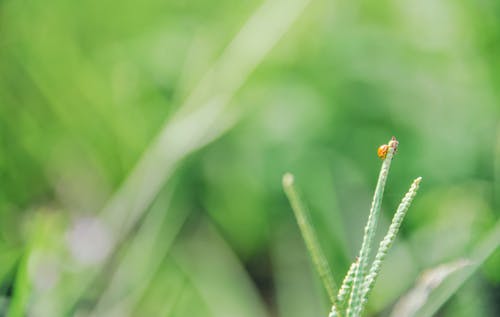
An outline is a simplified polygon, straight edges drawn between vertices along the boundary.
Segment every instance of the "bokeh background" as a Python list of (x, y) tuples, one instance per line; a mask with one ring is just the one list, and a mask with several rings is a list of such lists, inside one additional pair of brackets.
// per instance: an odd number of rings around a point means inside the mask
[(500, 1), (464, 1), (398, 0), (389, 1), (301, 0), (231, 1), (131, 0), (120, 1), (4, 0), (0, 4), (0, 313), (15, 316), (287, 316), (327, 316), (329, 303), (310, 262), (289, 205), (281, 188), (281, 177), (287, 170), (294, 173), (335, 276), (340, 281), (359, 248), (380, 164), (375, 149), (395, 135), (401, 143), (386, 188), (379, 231), (381, 237), (398, 203), (415, 177), (423, 176), (421, 189), (385, 264), (366, 311), (366, 316), (388, 316), (395, 302), (413, 286), (423, 270), (471, 256), (477, 262), (450, 293), (450, 299), (438, 310), (438, 316), (500, 316), (500, 253), (494, 252), (499, 243), (500, 167), (500, 94)]

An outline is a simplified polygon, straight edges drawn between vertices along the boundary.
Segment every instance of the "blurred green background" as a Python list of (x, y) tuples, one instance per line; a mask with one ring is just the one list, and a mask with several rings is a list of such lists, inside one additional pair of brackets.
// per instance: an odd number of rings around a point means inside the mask
[[(137, 1), (3, 0), (0, 4), (0, 246), (1, 314), (15, 316), (287, 316), (327, 316), (329, 303), (313, 270), (292, 213), (280, 186), (283, 173), (293, 172), (311, 211), (311, 216), (338, 282), (358, 251), (380, 165), (375, 149), (395, 135), (401, 143), (386, 188), (379, 231), (381, 237), (398, 203), (415, 177), (423, 176), (423, 183), (369, 301), (366, 316), (388, 316), (394, 303), (413, 286), (422, 270), (474, 254), (483, 238), (498, 230), (500, 195), (500, 94), (500, 1), (351, 1), (281, 0), (251, 1)], [(492, 253), (439, 311), (439, 316), (500, 316), (500, 253)], [(488, 244), (492, 252), (500, 242), (499, 238)]]

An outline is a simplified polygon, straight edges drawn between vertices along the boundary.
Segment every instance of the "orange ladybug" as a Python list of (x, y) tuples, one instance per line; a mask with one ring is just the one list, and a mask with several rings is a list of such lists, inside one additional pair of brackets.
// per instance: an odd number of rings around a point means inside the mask
[(385, 159), (387, 155), (389, 148), (390, 147), (386, 144), (384, 144), (380, 146), (377, 151), (377, 154), (380, 159)]

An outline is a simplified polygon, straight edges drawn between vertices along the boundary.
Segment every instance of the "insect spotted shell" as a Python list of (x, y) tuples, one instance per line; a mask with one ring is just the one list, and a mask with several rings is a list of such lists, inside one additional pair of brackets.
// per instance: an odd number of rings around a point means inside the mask
[(380, 159), (385, 159), (387, 155), (389, 149), (389, 145), (385, 144), (384, 144), (380, 146), (377, 151), (377, 154)]
[(385, 159), (386, 157), (390, 147), (392, 147), (394, 150), (394, 154), (397, 150), (398, 146), (399, 143), (395, 137), (393, 136), (390, 141), (389, 144), (384, 144), (379, 147), (377, 151), (378, 158)]

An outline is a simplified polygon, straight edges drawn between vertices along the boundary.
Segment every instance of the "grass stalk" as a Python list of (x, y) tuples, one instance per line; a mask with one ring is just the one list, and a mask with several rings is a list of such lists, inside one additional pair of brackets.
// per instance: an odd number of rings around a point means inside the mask
[(352, 263), (343, 281), (340, 289), (337, 295), (336, 302), (337, 300), (338, 306), (344, 306), (345, 302), (351, 291), (355, 271), (358, 264), (358, 263), (357, 259), (356, 261)]
[(346, 300), (350, 294), (352, 289), (352, 285), (356, 268), (358, 264), (358, 258), (350, 266), (348, 271), (346, 274), (339, 290), (336, 297), (336, 304), (332, 306), (331, 311), (329, 317), (333, 317), (338, 316), (337, 310), (341, 311), (345, 308)]
[(320, 246), (314, 230), (309, 219), (308, 212), (297, 191), (294, 184), (294, 178), (292, 174), (286, 173), (283, 178), (283, 187), (292, 207), (296, 219), (301, 233), (312, 259), (313, 264), (324, 286), (334, 307), (336, 300), (335, 294), (336, 292), (336, 286), (326, 258)]
[(329, 267), (309, 219), (308, 212), (295, 187), (293, 174), (286, 173), (283, 178), (283, 186), (286, 194), (291, 204), (301, 232), (315, 267), (332, 301), (329, 317), (338, 317), (342, 316), (355, 317), (360, 316), (367, 301), (368, 296), (373, 287), (387, 254), (394, 242), (407, 212), (418, 190), (421, 180), (421, 176), (415, 179), (399, 205), (394, 216), (384, 239), (380, 242), (379, 247), (370, 268), (367, 268), (379, 216), (385, 186), (392, 160), (398, 146), (398, 142), (393, 136), (389, 143), (379, 147), (377, 154), (383, 161), (367, 222), (359, 255), (351, 265), (336, 296), (334, 295), (336, 287)]
[(398, 143), (394, 137), (393, 137), (389, 143), (387, 154), (383, 162), (379, 176), (371, 208), (366, 226), (364, 232), (363, 240), (359, 255), (359, 263), (356, 267), (353, 280), (352, 289), (348, 303), (347, 314), (348, 317), (353, 317), (358, 316), (361, 312), (362, 298), (363, 282), (365, 277), (372, 244), (376, 229), (382, 200), (385, 186), (388, 174), (394, 153), (397, 148)]
[[(191, 154), (222, 135), (237, 122), (231, 115), (236, 109), (230, 106), (230, 102), (238, 90), (303, 12), (310, 0), (277, 1), (266, 0), (250, 17), (196, 87), (192, 91), (175, 114), (167, 120), (126, 179), (103, 208), (100, 215), (114, 238), (116, 244), (132, 228), (148, 209), (163, 186), (171, 177), (180, 162)], [(71, 285), (75, 285), (70, 291), (60, 292), (65, 294), (61, 310), (52, 315), (72, 314), (99, 273), (99, 267), (93, 267), (82, 272), (75, 278), (73, 272), (65, 272), (65, 278), (72, 281)], [(36, 81), (43, 88), (45, 83), (41, 79)], [(34, 78), (39, 79), (36, 72), (30, 72)], [(253, 41), (258, 37), (259, 41)]]
[(362, 303), (361, 312), (366, 303), (368, 294), (371, 290), (380, 271), (383, 262), (388, 252), (395, 240), (400, 227), (413, 199), (416, 195), (418, 190), (421, 179), (421, 176), (414, 180), (414, 181), (398, 207), (387, 233), (384, 238), (380, 243), (379, 247), (372, 265), (364, 283), (364, 288), (362, 292)]

